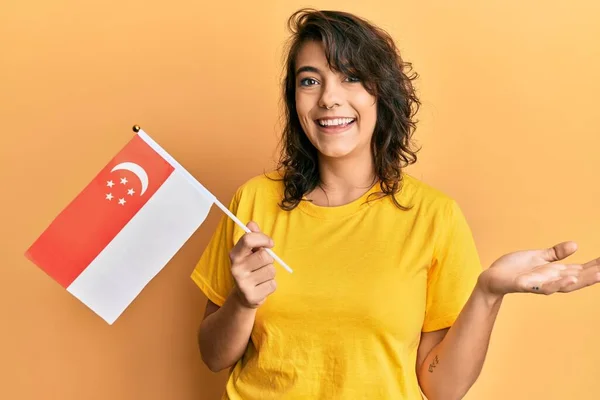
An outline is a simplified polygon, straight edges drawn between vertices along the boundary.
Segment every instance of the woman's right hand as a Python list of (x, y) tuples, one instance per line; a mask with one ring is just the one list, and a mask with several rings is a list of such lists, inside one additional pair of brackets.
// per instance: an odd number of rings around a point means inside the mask
[(274, 244), (271, 238), (261, 232), (258, 226), (255, 222), (249, 222), (247, 225), (251, 232), (243, 235), (238, 241), (229, 254), (231, 265), (231, 271), (236, 285), (235, 291), (242, 305), (249, 308), (258, 308), (266, 299), (271, 294), (276, 290), (274, 259), (266, 252), (265, 248), (272, 248)]

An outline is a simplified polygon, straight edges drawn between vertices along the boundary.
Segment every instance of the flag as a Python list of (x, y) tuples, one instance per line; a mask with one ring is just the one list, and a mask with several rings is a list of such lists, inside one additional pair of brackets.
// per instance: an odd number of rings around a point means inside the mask
[(215, 197), (141, 129), (134, 136), (69, 204), (62, 210), (25, 253), (26, 257), (107, 322), (112, 324), (168, 262), (205, 220), (212, 206), (216, 201)]

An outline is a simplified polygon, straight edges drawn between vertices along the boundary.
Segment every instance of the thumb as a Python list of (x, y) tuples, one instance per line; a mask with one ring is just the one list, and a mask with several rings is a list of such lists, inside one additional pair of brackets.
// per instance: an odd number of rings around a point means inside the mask
[(251, 221), (246, 225), (250, 230), (252, 232), (261, 232), (259, 227), (257, 223), (253, 221)]
[(577, 251), (578, 247), (577, 243), (570, 241), (565, 241), (543, 250), (541, 250), (541, 256), (545, 261), (549, 262), (553, 262), (565, 259)]
[[(253, 221), (250, 221), (246, 226), (248, 227), (251, 232), (256, 233), (262, 233), (257, 223)], [(253, 248), (252, 251), (253, 253), (259, 250), (259, 248)], [(270, 243), (271, 247), (273, 245), (272, 238)]]

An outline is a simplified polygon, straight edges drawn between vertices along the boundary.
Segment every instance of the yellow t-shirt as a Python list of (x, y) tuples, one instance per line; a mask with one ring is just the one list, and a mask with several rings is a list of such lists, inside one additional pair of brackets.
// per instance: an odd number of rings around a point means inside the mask
[[(231, 370), (223, 398), (232, 400), (301, 399), (422, 399), (415, 371), (417, 350), (421, 332), (438, 330), (452, 325), (467, 300), (481, 271), (480, 261), (470, 229), (457, 203), (446, 195), (405, 173), (402, 190), (396, 197), (402, 206), (412, 206), (409, 211), (400, 210), (386, 197), (365, 202), (370, 194), (378, 191), (378, 184), (354, 202), (336, 207), (321, 207), (305, 201), (289, 213), (276, 205), (281, 201), (283, 184), (261, 176), (254, 177), (239, 188), (231, 202), (230, 209), (242, 222), (256, 221), (263, 232), (274, 239), (273, 251), (295, 271), (291, 274), (276, 264), (277, 289), (258, 310), (250, 341), (244, 355)], [(191, 277), (210, 300), (220, 306), (229, 294), (233, 284), (228, 253), (244, 232), (224, 215)]]

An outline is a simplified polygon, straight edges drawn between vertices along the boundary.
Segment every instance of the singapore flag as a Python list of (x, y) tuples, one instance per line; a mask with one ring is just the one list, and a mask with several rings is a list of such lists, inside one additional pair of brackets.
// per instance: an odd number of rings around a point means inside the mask
[(123, 148), (52, 222), (26, 252), (26, 256), (72, 294), (111, 325), (116, 320), (144, 288), (160, 271), (204, 221), (216, 199), (163, 149), (140, 129), (135, 136)]

